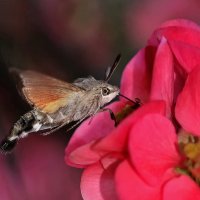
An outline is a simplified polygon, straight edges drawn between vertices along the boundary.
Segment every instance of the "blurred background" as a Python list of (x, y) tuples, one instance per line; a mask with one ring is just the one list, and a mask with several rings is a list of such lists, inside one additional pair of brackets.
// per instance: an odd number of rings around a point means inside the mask
[[(66, 81), (70, 82), (79, 77), (83, 77), (91, 75), (99, 79), (103, 79), (106, 68), (113, 63), (114, 59), (118, 53), (122, 53), (122, 59), (118, 69), (117, 69), (112, 78), (111, 83), (119, 85), (121, 74), (126, 64), (137, 51), (142, 48), (153, 31), (156, 28), (163, 22), (170, 19), (179, 18), (184, 18), (193, 20), (199, 24), (200, 20), (199, 10), (200, 8), (200, 1), (196, 0), (175, 0), (171, 1), (165, 0), (155, 0), (151, 1), (147, 0), (109, 0), (105, 1), (99, 0), (1, 0), (0, 3), (0, 139), (7, 135), (13, 124), (21, 115), (30, 109), (28, 105), (22, 100), (17, 91), (13, 80), (8, 71), (9, 67), (16, 67), (22, 69), (29, 69), (41, 72)], [(70, 137), (63, 130), (58, 133), (45, 137), (33, 135), (19, 142), (18, 146), (12, 154), (6, 155), (0, 155), (0, 200), (23, 200), (27, 199), (48, 200), (60, 199), (77, 200), (81, 199), (79, 188), (80, 180), (81, 170), (66, 166), (64, 162), (64, 150)]]

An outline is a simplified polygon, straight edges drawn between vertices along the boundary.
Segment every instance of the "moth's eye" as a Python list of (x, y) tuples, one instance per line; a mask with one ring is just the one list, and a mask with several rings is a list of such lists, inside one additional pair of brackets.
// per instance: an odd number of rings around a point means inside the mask
[(102, 89), (102, 95), (105, 96), (110, 94), (110, 89), (105, 87), (103, 88)]

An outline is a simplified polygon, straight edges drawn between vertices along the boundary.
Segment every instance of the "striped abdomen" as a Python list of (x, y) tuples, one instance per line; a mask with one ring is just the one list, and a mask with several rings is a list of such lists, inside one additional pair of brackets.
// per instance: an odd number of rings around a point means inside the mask
[(12, 150), (16, 144), (19, 139), (26, 136), (26, 135), (34, 129), (34, 124), (37, 124), (38, 120), (35, 114), (35, 111), (31, 111), (20, 117), (20, 118), (14, 125), (11, 131), (9, 136), (8, 136), (1, 142), (0, 147), (3, 152), (8, 152)]

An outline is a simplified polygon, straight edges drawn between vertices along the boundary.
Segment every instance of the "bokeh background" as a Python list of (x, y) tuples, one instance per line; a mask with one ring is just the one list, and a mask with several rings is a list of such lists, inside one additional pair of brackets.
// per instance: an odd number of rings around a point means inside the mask
[[(91, 75), (99, 79), (103, 79), (106, 68), (111, 64), (118, 53), (122, 53), (122, 60), (111, 81), (112, 84), (120, 85), (120, 76), (126, 64), (136, 52), (144, 46), (148, 38), (156, 27), (166, 20), (177, 18), (185, 18), (200, 23), (200, 0), (150, 0), (108, 0), (106, 1), (98, 0), (2, 0), (0, 2), (0, 139), (7, 135), (13, 124), (22, 114), (30, 109), (28, 105), (22, 100), (17, 91), (13, 80), (8, 71), (9, 67), (16, 67), (22, 69), (29, 69), (39, 71), (70, 82), (76, 78)], [(50, 200), (59, 199), (78, 200), (82, 198), (79, 189), (81, 170), (66, 166), (64, 162), (64, 151), (71, 134), (65, 134), (65, 128), (55, 134), (45, 137), (33, 135), (19, 142), (18, 146), (12, 154), (6, 155), (0, 155), (0, 200)]]

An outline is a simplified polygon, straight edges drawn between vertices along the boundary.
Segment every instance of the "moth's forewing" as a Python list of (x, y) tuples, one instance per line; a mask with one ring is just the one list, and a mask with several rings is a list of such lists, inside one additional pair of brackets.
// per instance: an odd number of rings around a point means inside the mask
[(20, 71), (22, 72), (17, 72), (22, 82), (22, 92), (25, 98), (28, 102), (30, 104), (43, 112), (48, 113), (52, 113), (56, 112), (59, 108), (66, 106), (71, 98), (78, 92), (82, 89), (72, 84), (59, 80), (46, 75), (31, 71)]

